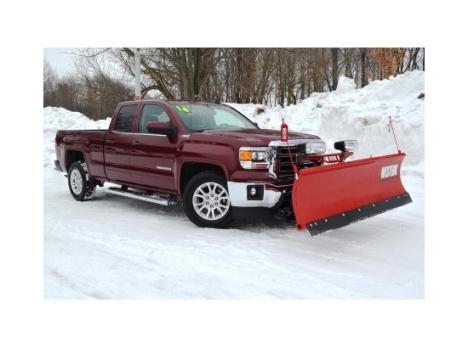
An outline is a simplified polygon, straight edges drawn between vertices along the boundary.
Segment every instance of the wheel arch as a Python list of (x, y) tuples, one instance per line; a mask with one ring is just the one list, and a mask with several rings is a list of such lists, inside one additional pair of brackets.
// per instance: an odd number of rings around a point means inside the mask
[(81, 160), (87, 163), (85, 152), (79, 149), (67, 149), (65, 153), (65, 169), (67, 173), (70, 167), (73, 163)]
[(225, 167), (218, 163), (210, 162), (188, 161), (182, 164), (178, 173), (178, 183), (177, 187), (180, 195), (183, 195), (187, 182), (195, 175), (202, 172), (208, 171), (216, 173), (223, 177), (226, 181), (228, 177), (227, 171)]

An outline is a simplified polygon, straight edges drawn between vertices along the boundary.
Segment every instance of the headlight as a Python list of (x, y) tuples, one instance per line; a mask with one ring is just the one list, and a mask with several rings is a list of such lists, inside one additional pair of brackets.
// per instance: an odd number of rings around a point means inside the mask
[(263, 147), (241, 147), (239, 150), (239, 161), (242, 168), (247, 169), (267, 169), (269, 166), (267, 148)]
[(357, 148), (358, 144), (356, 140), (343, 140), (345, 141), (341, 141), (335, 142), (334, 147), (337, 150), (344, 152), (354, 152)]
[(321, 154), (325, 153), (326, 149), (326, 143), (319, 139), (312, 139), (305, 144), (305, 153), (308, 154)]

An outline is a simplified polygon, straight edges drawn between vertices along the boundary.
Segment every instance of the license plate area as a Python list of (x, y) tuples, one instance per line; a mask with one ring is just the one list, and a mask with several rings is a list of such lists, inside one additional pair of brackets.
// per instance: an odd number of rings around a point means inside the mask
[(392, 164), (394, 165), (385, 166), (381, 168), (381, 179), (386, 179), (397, 176), (398, 174), (398, 164)]

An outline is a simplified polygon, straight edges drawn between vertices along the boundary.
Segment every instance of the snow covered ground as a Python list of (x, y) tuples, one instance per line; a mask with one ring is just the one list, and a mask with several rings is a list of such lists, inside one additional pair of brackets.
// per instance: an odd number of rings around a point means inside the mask
[(401, 148), (407, 152), (403, 181), (414, 202), (408, 205), (367, 220), (311, 238), (307, 232), (298, 232), (293, 225), (280, 221), (239, 221), (229, 230), (202, 229), (195, 226), (186, 218), (181, 207), (168, 208), (107, 194), (99, 189), (95, 201), (77, 202), (70, 197), (65, 177), (52, 169), (54, 157), (53, 139), (56, 129), (106, 128), (109, 120), (95, 122), (80, 114), (57, 108), (44, 108), (44, 294), (46, 298), (145, 299), (261, 299), (382, 298), (415, 299), (424, 297), (424, 101), (416, 97), (424, 90), (424, 73), (414, 72), (386, 81), (378, 81), (363, 89), (354, 90), (349, 80), (342, 79), (338, 92), (315, 94), (300, 104), (282, 109), (269, 107), (264, 115), (254, 116), (255, 105), (234, 105), (265, 128), (278, 128), (281, 117), (285, 117), (292, 130), (307, 131), (319, 135), (330, 144), (344, 137), (357, 139), (361, 145), (356, 158), (394, 151), (393, 140), (387, 130), (386, 117), (393, 115)]

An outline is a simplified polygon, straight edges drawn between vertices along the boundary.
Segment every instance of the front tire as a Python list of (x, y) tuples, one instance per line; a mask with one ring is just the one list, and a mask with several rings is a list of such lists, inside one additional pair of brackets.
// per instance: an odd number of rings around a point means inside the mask
[(201, 227), (224, 228), (228, 227), (232, 219), (232, 208), (230, 202), (229, 194), (225, 179), (218, 174), (211, 172), (200, 172), (190, 179), (185, 188), (183, 195), (183, 207), (188, 218), (195, 224)]
[(74, 162), (70, 167), (68, 171), (68, 184), (71, 194), (75, 200), (79, 201), (83, 201), (88, 200), (94, 198), (96, 186), (92, 184), (87, 169), (86, 163), (80, 161), (78, 162)]

